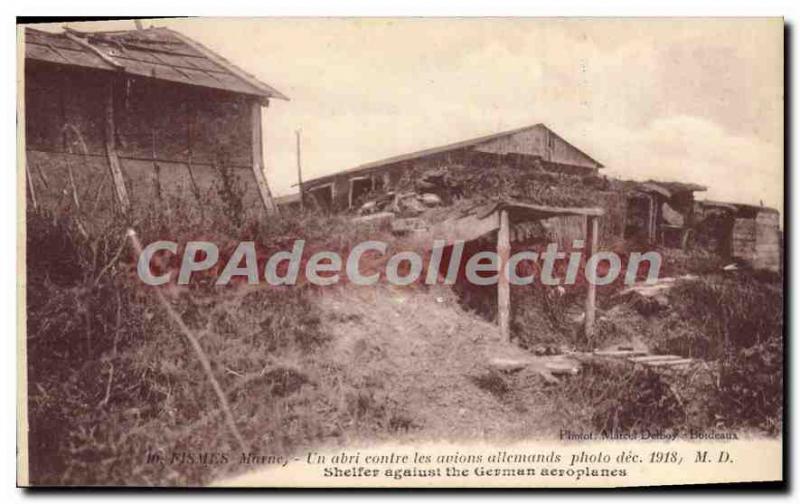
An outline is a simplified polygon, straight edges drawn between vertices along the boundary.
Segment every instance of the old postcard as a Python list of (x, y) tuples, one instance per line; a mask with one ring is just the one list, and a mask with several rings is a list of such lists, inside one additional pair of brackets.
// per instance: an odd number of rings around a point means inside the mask
[(780, 484), (783, 478), (784, 275), (784, 23), (780, 18), (186, 18), (24, 24), (18, 30), (19, 302), (18, 485), (26, 486), (471, 487), (616, 487), (737, 483)]

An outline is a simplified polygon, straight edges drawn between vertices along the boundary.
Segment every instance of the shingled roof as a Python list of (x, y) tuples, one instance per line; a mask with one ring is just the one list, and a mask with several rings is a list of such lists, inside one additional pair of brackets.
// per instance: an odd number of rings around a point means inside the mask
[(223, 90), (267, 98), (288, 99), (285, 95), (239, 68), (201, 44), (176, 31), (161, 27), (142, 30), (126, 31), (84, 32), (68, 29), (60, 33), (47, 32), (29, 28), (25, 29), (25, 59), (75, 66), (115, 71), (179, 83)]

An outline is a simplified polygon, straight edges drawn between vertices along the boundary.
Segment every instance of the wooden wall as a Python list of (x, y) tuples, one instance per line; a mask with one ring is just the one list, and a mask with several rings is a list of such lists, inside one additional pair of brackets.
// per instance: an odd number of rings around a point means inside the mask
[(539, 156), (544, 161), (566, 165), (584, 167), (596, 174), (598, 168), (596, 163), (585, 154), (542, 125), (538, 125), (532, 128), (492, 140), (474, 147), (475, 151), (501, 155), (516, 154)]
[(133, 211), (138, 212), (160, 206), (185, 206), (184, 210), (199, 210), (200, 206), (219, 202), (222, 173), (230, 174), (247, 217), (262, 217), (263, 207), (252, 172), (251, 98), (222, 92), (166, 83), (152, 79), (116, 76), (108, 72), (74, 69), (68, 66), (32, 63), (26, 67), (26, 144), (28, 168), (40, 206), (63, 212), (67, 200), (59, 190), (70, 186), (68, 165), (79, 191), (94, 202), (82, 210), (113, 210), (113, 188), (106, 159), (104, 100), (112, 86), (114, 95), (115, 142)]
[(776, 212), (768, 211), (758, 211), (754, 217), (736, 218), (734, 222), (732, 240), (732, 250), (734, 258), (745, 260), (757, 269), (765, 269), (778, 272), (781, 268), (781, 234), (779, 228), (779, 217)]

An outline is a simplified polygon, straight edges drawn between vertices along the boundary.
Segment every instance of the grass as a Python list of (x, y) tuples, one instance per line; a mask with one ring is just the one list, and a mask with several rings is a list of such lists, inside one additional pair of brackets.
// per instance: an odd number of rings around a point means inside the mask
[[(487, 359), (519, 351), (496, 339), (494, 289), (454, 292), (415, 284), (404, 288), (339, 286), (325, 291), (305, 284), (290, 288), (215, 287), (203, 281), (170, 294), (169, 300), (186, 325), (197, 335), (230, 402), (235, 422), (252, 452), (284, 456), (305, 448), (385, 437), (424, 436), (457, 440), (466, 437), (529, 437), (568, 427), (605, 429), (714, 427), (751, 428), (775, 434), (781, 426), (782, 314), (780, 284), (745, 273), (731, 278), (718, 276), (678, 286), (670, 296), (671, 310), (648, 317), (627, 312), (597, 321), (603, 341), (640, 334), (660, 350), (702, 357), (712, 362), (709, 372), (686, 382), (670, 381), (659, 375), (596, 364), (559, 386), (546, 388), (540, 375), (524, 372), (511, 376), (486, 371)], [(161, 465), (147, 463), (148, 456), (188, 453), (233, 453), (239, 449), (226, 428), (216, 398), (191, 350), (135, 273), (135, 260), (125, 242), (126, 221), (95, 225), (87, 221), (82, 232), (70, 218), (40, 211), (27, 214), (27, 326), (31, 481), (35, 484), (199, 485), (228, 475), (231, 466), (216, 463)], [(246, 220), (231, 222), (225, 216), (241, 208), (234, 204), (200, 213), (173, 202), (163, 210), (138, 215), (135, 225), (141, 241), (206, 239), (220, 245), (222, 258), (241, 240), (254, 240), (265, 251), (286, 250), (295, 239), (305, 238), (307, 254), (324, 248), (345, 255), (355, 242), (374, 238), (392, 243), (391, 233), (383, 227), (354, 227), (344, 217), (313, 214), (286, 215), (257, 223)], [(513, 330), (521, 347), (582, 345), (567, 312), (582, 292), (514, 288)], [(672, 257), (673, 268), (695, 268), (690, 258)], [(695, 265), (713, 271), (712, 258), (703, 258)], [(235, 192), (236, 183), (221, 186), (219, 194)], [(497, 182), (497, 191), (505, 191), (508, 184)], [(366, 267), (381, 268), (380, 260)]]
[(609, 308), (597, 322), (601, 339), (614, 336), (643, 343), (656, 354), (675, 354), (696, 359), (696, 363), (685, 373), (659, 374), (611, 362), (590, 363), (562, 389), (553, 390), (554, 412), (561, 422), (572, 427), (612, 432), (646, 429), (669, 430), (686, 434), (690, 430), (706, 430), (748, 431), (775, 436), (781, 432), (783, 412), (783, 312), (781, 283), (772, 276), (755, 272), (741, 271), (733, 274), (716, 273), (680, 282), (667, 292), (668, 304), (663, 310), (639, 313), (633, 306), (619, 305)]
[[(181, 485), (206, 483), (230, 470), (226, 465), (190, 464), (166, 468), (146, 462), (148, 456), (187, 453), (228, 453), (239, 449), (226, 427), (218, 402), (192, 351), (150, 292), (136, 277), (134, 259), (125, 242), (125, 223), (91, 227), (87, 237), (67, 218), (56, 218), (42, 211), (27, 214), (27, 319), (30, 481), (34, 484), (72, 484)], [(236, 423), (251, 451), (280, 455), (317, 442), (376, 425), (388, 430), (409, 429), (411, 422), (396, 414), (342, 366), (332, 365), (325, 356), (329, 335), (323, 331), (312, 288), (217, 288), (201, 282), (168, 295), (171, 304), (211, 358), (214, 374), (227, 394)], [(306, 238), (310, 248), (346, 249), (366, 231), (353, 229), (340, 218), (313, 215), (277, 217), (257, 226), (247, 222), (228, 224), (228, 232), (208, 232), (223, 212), (190, 212), (173, 203), (169, 215), (138, 215), (137, 230), (144, 242), (163, 237), (180, 242), (191, 239), (211, 239), (225, 251), (241, 239), (256, 236), (265, 247), (277, 249), (296, 238)], [(373, 417), (387, 418), (378, 424)]]
[(565, 427), (578, 431), (614, 434), (655, 430), (680, 430), (687, 420), (682, 401), (667, 378), (649, 369), (634, 368), (623, 362), (609, 361), (598, 361), (585, 364), (578, 376), (567, 381), (564, 387), (550, 390), (551, 408), (558, 413)]

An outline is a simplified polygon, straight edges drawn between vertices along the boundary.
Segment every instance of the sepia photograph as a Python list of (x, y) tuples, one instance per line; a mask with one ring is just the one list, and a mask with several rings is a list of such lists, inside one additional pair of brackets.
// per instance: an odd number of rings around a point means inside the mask
[(185, 17), (60, 21), (28, 19), (17, 24), (18, 326), (17, 484), (24, 487), (589, 488), (782, 483), (784, 475), (785, 272), (784, 21), (781, 17), (603, 18), (457, 17)]

